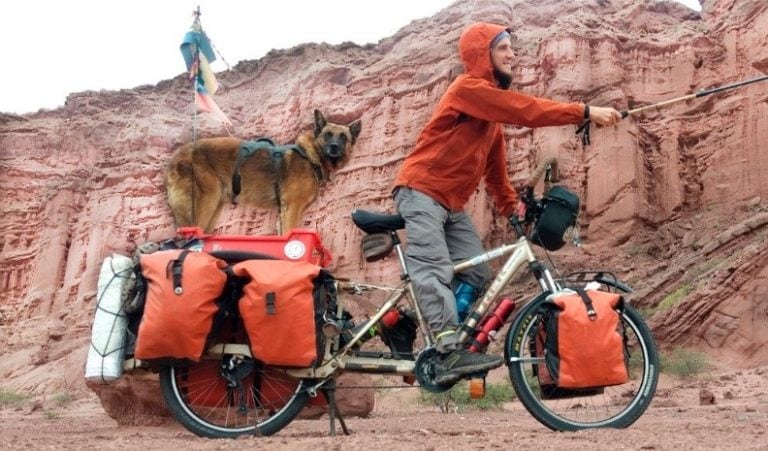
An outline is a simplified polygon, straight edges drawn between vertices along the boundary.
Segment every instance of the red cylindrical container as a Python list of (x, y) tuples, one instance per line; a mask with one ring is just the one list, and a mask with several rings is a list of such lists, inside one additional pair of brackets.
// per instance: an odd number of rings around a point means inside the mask
[(471, 352), (480, 352), (484, 351), (491, 338), (491, 335), (500, 329), (515, 307), (515, 302), (505, 297), (500, 302), (493, 313), (485, 318), (483, 322), (479, 325), (469, 349)]
[[(396, 309), (392, 309), (383, 315), (379, 322), (370, 327), (364, 335), (360, 338), (359, 344), (365, 343), (367, 341), (380, 334), (382, 328), (390, 328), (396, 325), (399, 320), (401, 315), (400, 311)], [(351, 337), (355, 335), (361, 330), (365, 323), (365, 321), (351, 329)]]
[(392, 309), (383, 315), (380, 321), (385, 327), (390, 328), (394, 326), (399, 321), (400, 317), (400, 312), (396, 309)]

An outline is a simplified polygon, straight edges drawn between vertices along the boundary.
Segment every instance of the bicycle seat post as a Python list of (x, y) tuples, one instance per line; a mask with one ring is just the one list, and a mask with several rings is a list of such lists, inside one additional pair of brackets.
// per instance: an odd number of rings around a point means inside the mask
[(398, 234), (396, 230), (390, 230), (389, 232), (392, 239), (395, 250), (397, 254), (401, 269), (401, 280), (405, 280), (409, 277), (405, 261), (404, 254), (402, 250), (401, 242)]
[[(412, 285), (410, 284), (409, 277), (404, 254), (398, 234), (396, 230), (391, 230), (389, 231), (401, 268), (401, 275), (400, 277), (403, 282), (407, 282), (407, 288), (409, 297), (413, 302), (412, 307), (417, 317), (418, 323), (422, 325), (426, 324), (422, 312)], [(434, 342), (434, 338), (430, 332), (425, 334), (424, 338), (426, 347), (432, 346)]]

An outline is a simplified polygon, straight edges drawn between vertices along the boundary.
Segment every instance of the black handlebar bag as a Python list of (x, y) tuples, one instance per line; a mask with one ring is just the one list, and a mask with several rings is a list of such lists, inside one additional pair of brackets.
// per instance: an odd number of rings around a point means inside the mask
[(551, 188), (543, 197), (541, 210), (531, 233), (531, 242), (550, 251), (558, 250), (565, 244), (564, 235), (569, 228), (575, 225), (580, 205), (578, 195), (564, 187), (558, 185)]

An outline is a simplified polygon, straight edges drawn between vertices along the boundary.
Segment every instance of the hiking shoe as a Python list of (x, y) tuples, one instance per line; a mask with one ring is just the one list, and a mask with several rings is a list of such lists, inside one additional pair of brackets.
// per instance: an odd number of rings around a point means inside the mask
[(460, 349), (440, 357), (440, 359), (435, 365), (435, 373), (434, 382), (438, 384), (446, 384), (454, 382), (466, 375), (478, 372), (490, 370), (498, 367), (503, 364), (503, 358), (500, 356), (488, 355), (471, 352), (465, 349)]

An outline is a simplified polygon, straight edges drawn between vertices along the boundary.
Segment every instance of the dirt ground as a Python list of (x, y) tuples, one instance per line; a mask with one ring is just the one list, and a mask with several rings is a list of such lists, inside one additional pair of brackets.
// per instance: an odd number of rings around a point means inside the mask
[(385, 450), (436, 449), (534, 449), (631, 449), (635, 450), (700, 449), (768, 450), (768, 367), (740, 371), (719, 371), (688, 379), (676, 379), (662, 375), (656, 397), (645, 415), (630, 428), (622, 430), (592, 430), (569, 433), (551, 432), (535, 421), (517, 401), (511, 401), (498, 410), (461, 409), (443, 414), (438, 407), (419, 402), (419, 391), (411, 388), (379, 389), (376, 396), (376, 407), (368, 418), (346, 418), (351, 435), (343, 437), (337, 423), (337, 437), (330, 436), (328, 417), (317, 420), (296, 420), (276, 435), (265, 438), (241, 438), (237, 440), (214, 440), (198, 438), (175, 423), (156, 426), (120, 427), (104, 413), (96, 397), (85, 394), (78, 398), (28, 402), (21, 406), (0, 408), (0, 448), (19, 449), (240, 449), (244, 446), (273, 450), (318, 449), (381, 449)]

